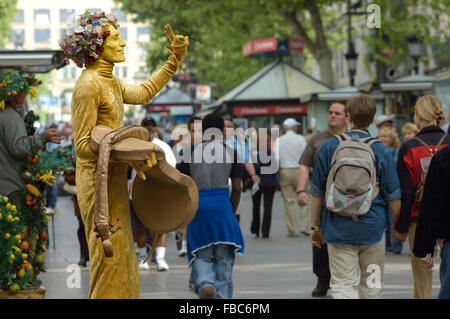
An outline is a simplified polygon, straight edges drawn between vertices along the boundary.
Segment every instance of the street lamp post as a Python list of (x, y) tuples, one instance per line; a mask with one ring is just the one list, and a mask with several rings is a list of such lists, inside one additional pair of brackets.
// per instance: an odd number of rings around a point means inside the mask
[(356, 73), (357, 61), (358, 54), (357, 54), (351, 41), (349, 41), (349, 45), (347, 53), (345, 55), (345, 59), (346, 57), (350, 78), (350, 83), (353, 88), (354, 85), (354, 78)]
[(348, 36), (348, 50), (345, 55), (349, 72), (350, 79), (350, 83), (353, 88), (354, 84), (354, 78), (356, 73), (357, 65), (357, 59), (358, 55), (355, 50), (352, 40), (352, 18), (351, 20), (352, 15), (357, 15), (366, 14), (366, 11), (358, 11), (357, 9), (361, 7), (361, 0), (352, 5), (351, 0), (347, 0), (347, 6), (348, 24), (347, 28)]
[(411, 58), (414, 60), (414, 68), (415, 74), (418, 74), (419, 68), (419, 60), (421, 53), (421, 45), (416, 35), (411, 35), (407, 37), (408, 45)]

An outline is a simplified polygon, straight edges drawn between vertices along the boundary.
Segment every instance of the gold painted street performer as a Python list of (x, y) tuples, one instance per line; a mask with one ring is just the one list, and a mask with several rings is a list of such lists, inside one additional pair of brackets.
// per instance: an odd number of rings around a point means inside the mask
[[(96, 181), (98, 156), (91, 148), (91, 131), (98, 125), (106, 126), (113, 130), (123, 127), (124, 109), (123, 104), (146, 104), (161, 90), (178, 68), (187, 54), (188, 36), (174, 35), (169, 25), (165, 27), (166, 34), (171, 42), (166, 48), (170, 53), (168, 60), (160, 69), (139, 86), (127, 85), (112, 73), (114, 64), (125, 61), (124, 51), (125, 43), (119, 36), (117, 19), (113, 15), (102, 12), (91, 14), (87, 11), (75, 20), (64, 32), (60, 44), (65, 53), (66, 64), (71, 59), (80, 68), (85, 68), (75, 85), (72, 101), (72, 117), (75, 151), (77, 156), (76, 187), (82, 218), (85, 225), (90, 257), (90, 285), (89, 298), (139, 298), (139, 275), (131, 231), (127, 183), (127, 169), (130, 165), (138, 169), (142, 163), (132, 162), (121, 162), (110, 158), (108, 168), (107, 205), (109, 209), (109, 219), (112, 223), (110, 242), (115, 252), (107, 256), (104, 240), (100, 239), (96, 223)], [(155, 161), (146, 161), (148, 167), (155, 165)]]

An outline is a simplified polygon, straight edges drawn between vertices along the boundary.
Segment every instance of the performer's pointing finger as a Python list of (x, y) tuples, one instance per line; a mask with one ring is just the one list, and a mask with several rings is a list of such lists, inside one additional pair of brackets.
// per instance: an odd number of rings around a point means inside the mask
[(167, 24), (164, 28), (166, 35), (171, 42), (173, 42), (173, 40), (175, 37), (175, 36), (169, 24)]

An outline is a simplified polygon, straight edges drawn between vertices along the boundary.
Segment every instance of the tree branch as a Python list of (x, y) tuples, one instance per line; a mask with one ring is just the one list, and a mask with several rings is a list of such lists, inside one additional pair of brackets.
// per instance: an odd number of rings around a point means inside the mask
[(322, 19), (319, 7), (318, 6), (317, 1), (313, 0), (306, 0), (305, 5), (306, 9), (310, 12), (311, 16), (311, 23), (315, 33), (315, 43), (317, 47), (319, 47), (323, 48), (328, 47), (327, 41), (325, 35)]
[(306, 31), (301, 22), (297, 18), (295, 9), (290, 8), (292, 9), (284, 9), (281, 11), (282, 15), (286, 20), (286, 21), (294, 27), (298, 32), (305, 42), (306, 47), (311, 51), (313, 55), (317, 50), (317, 48), (315, 44), (308, 35)]

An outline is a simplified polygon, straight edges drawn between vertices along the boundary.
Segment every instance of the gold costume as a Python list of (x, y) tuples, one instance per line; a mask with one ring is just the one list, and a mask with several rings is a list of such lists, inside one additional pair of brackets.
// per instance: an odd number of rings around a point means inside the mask
[[(88, 66), (77, 81), (74, 89), (72, 101), (72, 119), (75, 149), (77, 157), (76, 182), (78, 201), (86, 231), (90, 258), (90, 285), (89, 298), (139, 298), (139, 275), (130, 222), (129, 201), (127, 189), (127, 172), (128, 164), (110, 160), (109, 164), (108, 195), (108, 200), (110, 220), (113, 224), (119, 218), (118, 226), (122, 228), (111, 236), (111, 241), (114, 248), (114, 255), (109, 258), (105, 257), (101, 239), (96, 236), (94, 219), (95, 213), (95, 193), (97, 156), (90, 148), (90, 134), (95, 125), (106, 125), (114, 130), (123, 126), (124, 111), (123, 104), (147, 104), (157, 92), (158, 93), (171, 77), (183, 60), (187, 49), (187, 43), (183, 44), (185, 50), (176, 50), (182, 47), (181, 42), (177, 36), (179, 47), (176, 42), (172, 40), (172, 48), (168, 48), (171, 54), (168, 60), (161, 69), (150, 77), (142, 85), (134, 86), (125, 84), (117, 77), (112, 74), (114, 65), (106, 54), (109, 47), (105, 41), (105, 52), (95, 63)], [(119, 39), (120, 44), (116, 46), (115, 50), (123, 49), (124, 43), (114, 32), (118, 33), (116, 29), (110, 25), (111, 34), (107, 39), (115, 40)], [(113, 62), (122, 62), (117, 60)]]

